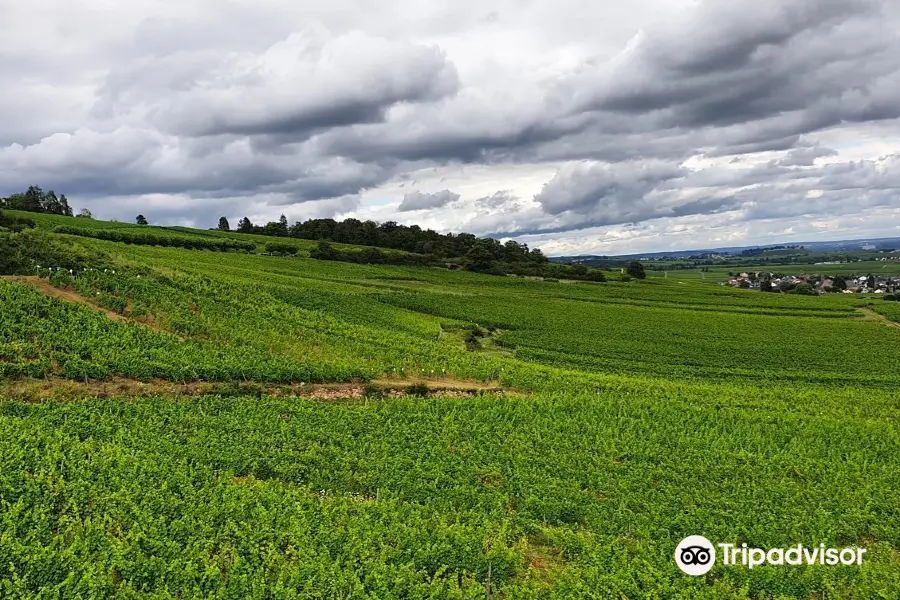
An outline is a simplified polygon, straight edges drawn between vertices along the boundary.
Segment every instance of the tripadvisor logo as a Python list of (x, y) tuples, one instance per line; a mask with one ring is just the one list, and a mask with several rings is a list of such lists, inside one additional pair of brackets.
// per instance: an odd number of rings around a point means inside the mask
[(698, 535), (694, 535), (686, 538), (679, 543), (676, 549), (675, 556), (676, 563), (683, 572), (692, 576), (699, 576), (705, 574), (711, 569), (715, 562), (715, 558), (716, 554), (714, 545), (706, 538)]
[(675, 562), (684, 573), (693, 576), (700, 576), (710, 571), (716, 562), (717, 548), (721, 551), (721, 563), (725, 566), (740, 566), (750, 569), (763, 565), (815, 565), (832, 566), (840, 564), (848, 566), (862, 564), (866, 548), (850, 547), (840, 549), (826, 548), (824, 544), (810, 548), (799, 544), (786, 548), (775, 548), (767, 550), (749, 547), (745, 544), (720, 543), (715, 545), (703, 536), (694, 535), (686, 538), (679, 543), (675, 552)]

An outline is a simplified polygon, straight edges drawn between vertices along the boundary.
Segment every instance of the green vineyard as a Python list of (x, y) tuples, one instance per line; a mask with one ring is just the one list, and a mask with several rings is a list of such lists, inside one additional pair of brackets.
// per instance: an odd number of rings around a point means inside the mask
[[(32, 215), (38, 229), (0, 234), (7, 274), (0, 280), (0, 598), (470, 599), (695, 598), (897, 598), (900, 594), (900, 304), (862, 295), (799, 296), (735, 290), (699, 280), (623, 281), (613, 272), (602, 282), (491, 275), (433, 266), (377, 265), (310, 258), (311, 241)], [(678, 541), (693, 533), (715, 540), (764, 548), (805, 544), (868, 549), (861, 566), (716, 568), (703, 577), (686, 577), (672, 559)], [(328, 399), (275, 392), (279, 386), (302, 385), (330, 390)], [(165, 385), (218, 384), (225, 393), (169, 393)], [(146, 393), (109, 393), (125, 384)]]

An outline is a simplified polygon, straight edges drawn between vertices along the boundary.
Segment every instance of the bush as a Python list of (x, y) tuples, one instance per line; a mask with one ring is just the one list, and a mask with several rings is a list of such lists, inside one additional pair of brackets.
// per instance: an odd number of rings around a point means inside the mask
[(295, 256), (298, 252), (298, 248), (292, 244), (279, 242), (269, 242), (265, 244), (265, 250), (268, 254), (284, 256)]
[(356, 263), (361, 264), (378, 264), (416, 266), (439, 266), (441, 263), (436, 256), (411, 253), (383, 251), (373, 247), (369, 247), (358, 250), (353, 249), (339, 250), (327, 242), (321, 241), (311, 250), (309, 256), (314, 259)]

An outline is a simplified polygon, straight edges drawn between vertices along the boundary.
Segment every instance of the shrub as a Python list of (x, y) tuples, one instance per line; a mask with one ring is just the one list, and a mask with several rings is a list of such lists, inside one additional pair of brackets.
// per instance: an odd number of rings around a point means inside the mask
[(298, 252), (298, 248), (294, 245), (288, 243), (278, 242), (269, 242), (265, 244), (265, 251), (269, 254), (273, 255), (290, 256), (296, 255)]
[(34, 220), (27, 218), (9, 216), (0, 211), (0, 228), (4, 228), (14, 232), (19, 232), (29, 228), (35, 228), (36, 224)]

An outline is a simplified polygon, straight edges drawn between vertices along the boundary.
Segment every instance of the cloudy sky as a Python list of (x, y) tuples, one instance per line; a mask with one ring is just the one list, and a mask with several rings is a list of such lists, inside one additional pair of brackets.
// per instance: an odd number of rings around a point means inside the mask
[(0, 196), (37, 184), (67, 194), (76, 208), (89, 207), (98, 218), (130, 220), (140, 211), (154, 223), (212, 227), (221, 215), (264, 222), (285, 214), (291, 222), (313, 217), (362, 218), (517, 239), (551, 254), (620, 253), (791, 241), (900, 236), (900, 1), (881, 0), (396, 0), (377, 9), (364, 0), (0, 0)]

